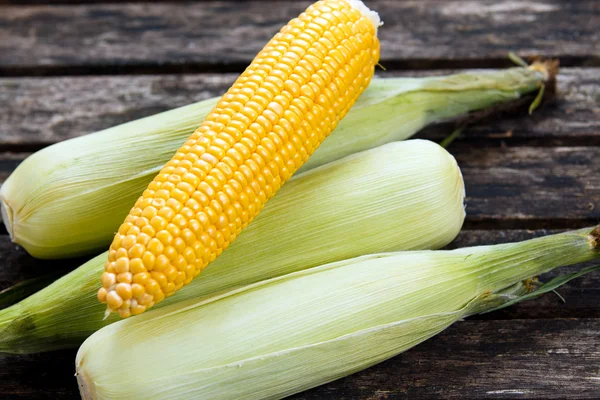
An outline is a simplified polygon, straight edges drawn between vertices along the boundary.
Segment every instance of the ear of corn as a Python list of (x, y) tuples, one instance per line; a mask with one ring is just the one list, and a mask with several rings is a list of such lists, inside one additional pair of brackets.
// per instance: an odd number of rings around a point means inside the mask
[(110, 247), (97, 299), (106, 304), (106, 315), (117, 311), (122, 318), (139, 314), (191, 282), (203, 269), (226, 249), (261, 210), (264, 205), (308, 158), (345, 115), (370, 82), (379, 58), (379, 44), (376, 33), (379, 22), (376, 13), (371, 12), (358, 0), (322, 0), (313, 4), (297, 18), (290, 21), (261, 51), (196, 130), (147, 187), (119, 228)]
[[(0, 188), (0, 208), (5, 215), (4, 222), (13, 240), (36, 258), (60, 258), (86, 254), (109, 245), (117, 228), (148, 184), (177, 150), (204, 120), (219, 99), (210, 99), (102, 131), (62, 142), (39, 151), (25, 160)], [(302, 172), (342, 157), (392, 141), (406, 139), (427, 125), (464, 114), (470, 111), (517, 99), (524, 94), (537, 90), (548, 75), (544, 69), (511, 68), (506, 70), (477, 72), (429, 78), (375, 78), (344, 119), (301, 168)]]
[[(345, 158), (293, 177), (230, 248), (204, 271), (202, 278), (193, 281), (175, 296), (165, 299), (158, 307), (197, 297), (205, 297), (225, 290), (326, 263), (374, 252), (419, 249), (437, 249), (449, 243), (458, 234), (464, 218), (464, 187), (460, 171), (453, 157), (437, 144), (422, 140), (392, 143)], [(97, 279), (107, 259), (104, 253), (32, 296), (0, 312), (0, 352), (30, 352), (77, 346), (94, 331), (115, 321), (115, 316), (102, 322), (103, 305), (96, 301)]]
[(502, 303), (525, 291), (521, 281), (560, 266), (598, 259), (599, 231), (590, 228), (518, 243), (445, 251), (423, 251), (392, 253), (366, 256), (313, 268), (241, 288), (209, 299), (189, 301), (153, 311), (134, 319), (120, 321), (95, 333), (80, 347), (76, 360), (77, 375), (83, 399), (190, 399), (194, 398), (237, 399), (280, 398), (353, 373), (397, 354), (429, 338), (460, 319)]

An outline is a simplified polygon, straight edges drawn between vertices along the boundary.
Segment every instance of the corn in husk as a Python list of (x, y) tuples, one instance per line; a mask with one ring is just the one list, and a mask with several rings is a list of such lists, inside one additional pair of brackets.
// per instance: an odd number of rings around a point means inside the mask
[[(392, 143), (347, 157), (293, 177), (265, 207), (259, 216), (229, 248), (203, 272), (202, 279), (195, 280), (174, 296), (166, 299), (156, 306), (163, 306), (191, 298), (199, 297), (322, 264), (374, 252), (419, 249), (437, 249), (449, 243), (458, 234), (464, 219), (464, 187), (460, 171), (453, 157), (437, 144), (422, 139)], [(96, 300), (99, 273), (103, 270), (107, 257), (105, 252), (36, 294), (13, 306), (0, 312), (0, 352), (29, 352), (76, 346), (96, 330), (118, 319), (114, 316), (103, 322), (104, 305)]]
[(82, 344), (76, 358), (76, 370), (83, 399), (277, 399), (340, 378), (389, 358), (433, 336), (462, 318), (497, 307), (527, 292), (523, 280), (563, 265), (574, 264), (598, 258), (600, 228), (581, 230), (513, 244), (467, 248), (450, 251), (419, 251), (370, 255), (313, 268), (251, 285), (206, 300), (194, 300), (153, 311), (132, 319), (120, 321), (95, 333)]
[[(41, 258), (62, 258), (90, 253), (108, 246), (116, 230), (146, 186), (194, 130), (199, 126), (219, 99), (211, 99), (53, 145), (30, 156), (17, 168), (0, 189), (0, 206), (7, 229), (13, 241), (24, 247), (31, 255)], [(550, 75), (546, 67), (541, 64), (526, 68), (515, 68), (492, 72), (477, 72), (431, 78), (395, 78), (375, 79), (331, 135), (315, 152), (300, 171), (305, 171), (351, 154), (390, 142), (408, 138), (426, 125), (461, 115), (471, 111), (510, 101), (537, 90)]]

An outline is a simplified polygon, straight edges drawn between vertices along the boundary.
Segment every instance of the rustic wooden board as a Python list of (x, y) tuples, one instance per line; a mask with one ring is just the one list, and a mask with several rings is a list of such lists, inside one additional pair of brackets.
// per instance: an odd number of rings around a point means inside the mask
[[(0, 106), (5, 112), (0, 113), (0, 148), (33, 150), (65, 139), (82, 135), (163, 111), (222, 94), (234, 80), (237, 74), (200, 74), (29, 78), (0, 78)], [(474, 125), (464, 136), (471, 140), (503, 140), (508, 143), (547, 145), (600, 144), (600, 85), (597, 81), (597, 68), (563, 68), (558, 78), (558, 97), (538, 110), (531, 116), (527, 115), (527, 103), (520, 107), (521, 112), (491, 116), (485, 122)], [(378, 73), (382, 76), (408, 76), (441, 75), (452, 72), (433, 70)], [(419, 137), (440, 140), (452, 130), (447, 126), (437, 126), (424, 132)]]
[[(55, 274), (66, 273), (71, 270), (76, 268), (89, 259), (87, 258), (79, 258), (63, 260), (41, 260), (33, 258), (28, 254), (19, 246), (11, 242), (7, 233), (0, 236), (0, 291), (23, 281), (35, 278), (45, 277)], [(54, 277), (58, 279), (60, 275)]]
[(100, 130), (167, 110), (223, 94), (236, 78), (238, 74), (200, 74), (196, 75), (137, 76), (25, 78), (8, 78), (0, 79), (0, 107), (8, 112), (0, 113), (0, 147), (15, 146), (39, 147), (69, 138)]
[[(497, 220), (484, 226), (499, 228), (540, 227), (572, 227), (596, 223), (600, 217), (600, 177), (597, 173), (600, 169), (600, 147), (553, 147), (547, 148), (525, 147), (474, 147), (467, 144), (455, 144), (450, 149), (457, 159), (465, 180), (467, 196), (467, 214), (472, 222)], [(552, 225), (548, 224), (547, 220), (552, 220)]]
[[(150, 71), (157, 68), (167, 71), (241, 70), (284, 23), (304, 10), (310, 1), (286, 2), (276, 6), (260, 1), (208, 1), (199, 3), (88, 4), (69, 6), (5, 6), (0, 14), (0, 74), (104, 73)], [(381, 29), (382, 63), (391, 68), (430, 68), (507, 65), (506, 53), (513, 50), (525, 56), (542, 55), (559, 57), (564, 65), (600, 65), (599, 46), (600, 4), (593, 0), (566, 2), (558, 0), (507, 2), (472, 0), (451, 0), (440, 2), (373, 0), (368, 4), (384, 16), (385, 26)]]
[[(514, 51), (523, 56), (543, 55), (559, 57), (564, 67), (559, 77), (557, 100), (529, 117), (525, 113), (491, 118), (468, 130), (449, 148), (461, 164), (467, 185), (469, 215), (463, 231), (449, 248), (521, 240), (559, 230), (600, 223), (600, 87), (597, 81), (600, 52), (600, 3), (593, 0), (568, 1), (554, 0), (366, 0), (369, 5), (383, 13), (386, 24), (381, 30), (383, 64), (394, 74), (411, 75), (446, 72), (441, 68), (507, 67), (506, 52)], [(311, 2), (283, 0), (275, 7), (264, 1), (199, 1), (191, 4), (160, 1), (119, 3), (103, 0), (51, 0), (55, 5), (25, 6), (42, 0), (0, 0), (0, 77), (0, 93), (0, 185), (27, 153), (64, 139), (77, 136), (222, 93), (254, 55), (283, 23)], [(571, 282), (558, 290), (566, 302), (551, 294), (495, 312), (468, 319), (409, 352), (360, 373), (298, 395), (295, 399), (480, 398), (598, 398), (600, 387), (598, 332), (600, 328), (600, 274), (591, 274)], [(33, 355), (0, 357), (0, 398), (53, 399), (78, 398), (73, 366), (75, 350)], [(82, 260), (38, 261), (10, 243), (5, 230), (0, 227), (0, 289), (63, 267), (67, 270), (80, 264)], [(452, 128), (444, 125), (427, 129), (418, 136), (440, 141)], [(35, 78), (30, 75), (66, 75), (70, 76)], [(563, 268), (561, 272), (575, 272), (576, 267)]]
[(19, 153), (5, 152), (0, 154), (0, 186), (2, 183), (19, 164), (23, 159), (29, 155), (29, 153)]
[[(522, 228), (572, 228), (593, 224), (600, 220), (600, 166), (600, 147), (504, 147), (492, 144), (486, 148), (465, 143), (456, 143), (449, 149), (455, 156), (462, 170), (466, 185), (467, 197), (467, 221), (469, 227), (517, 229)], [(0, 176), (13, 169), (17, 162), (15, 159), (3, 161), (0, 155)]]
[(43, 78), (8, 78), (0, 79), (0, 107), (8, 111), (0, 114), (0, 146), (42, 146), (73, 137), (111, 127), (122, 123), (223, 94), (236, 78), (237, 74), (199, 74), (199, 75), (63, 77)]
[[(401, 355), (361, 372), (292, 397), (296, 399), (430, 399), (530, 398), (551, 399), (569, 398), (578, 399), (595, 399), (600, 391), (600, 376), (598, 370), (600, 347), (598, 339), (600, 320), (592, 319), (566, 320), (562, 319), (546, 320), (468, 321), (459, 322), (441, 334)], [(3, 389), (3, 398), (18, 399), (78, 399), (77, 385), (73, 375), (76, 350), (69, 350), (26, 356), (0, 356), (0, 377)]]

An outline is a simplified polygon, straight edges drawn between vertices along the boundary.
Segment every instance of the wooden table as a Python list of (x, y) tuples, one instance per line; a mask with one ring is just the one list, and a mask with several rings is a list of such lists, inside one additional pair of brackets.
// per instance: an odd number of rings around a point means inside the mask
[[(493, 119), (470, 129), (450, 148), (462, 167), (467, 187), (467, 217), (464, 229), (452, 247), (522, 240), (560, 230), (588, 226), (600, 222), (600, 2), (593, 0), (371, 0), (366, 3), (381, 13), (386, 24), (380, 31), (384, 75), (436, 74), (467, 68), (497, 68), (509, 66), (508, 50), (526, 56), (541, 55), (560, 58), (562, 69), (558, 79), (558, 100), (530, 116), (523, 114)], [(307, 6), (307, 1), (205, 1), (185, 3), (161, 1), (111, 4), (100, 1), (54, 1), (52, 5), (38, 5), (36, 0), (0, 0), (0, 182), (30, 153), (50, 144), (222, 93), (254, 55), (279, 27)], [(460, 322), (433, 339), (389, 361), (346, 378), (295, 396), (299, 399), (474, 398), (600, 398), (600, 277), (592, 275), (576, 280), (559, 290), (566, 303), (553, 294), (500, 311)], [(0, 356), (0, 398), (58, 399), (79, 397), (73, 375), (75, 350), (25, 356)], [(60, 267), (76, 267), (78, 261), (46, 262), (36, 261), (10, 242), (5, 230), (0, 233), (0, 289)], [(418, 135), (439, 141), (449, 130), (436, 127)]]

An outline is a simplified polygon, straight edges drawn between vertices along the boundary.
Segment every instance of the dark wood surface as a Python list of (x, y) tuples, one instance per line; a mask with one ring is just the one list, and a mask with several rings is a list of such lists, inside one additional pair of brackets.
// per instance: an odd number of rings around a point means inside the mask
[[(600, 2), (592, 0), (569, 1), (549, 0), (424, 0), (366, 0), (369, 5), (382, 12), (386, 24), (381, 29), (383, 63), (389, 71), (379, 74), (413, 76), (445, 73), (466, 68), (494, 68), (509, 65), (504, 56), (510, 49), (524, 56), (542, 55), (559, 57), (563, 67), (558, 76), (558, 98), (530, 116), (523, 112), (489, 118), (467, 129), (450, 149), (462, 167), (467, 187), (467, 218), (464, 230), (449, 248), (515, 241), (600, 222), (600, 18)], [(0, 0), (0, 184), (27, 154), (49, 144), (222, 93), (277, 28), (309, 3), (303, 1), (202, 1), (186, 3), (166, 1), (114, 3), (96, 0), (42, 2), (35, 0)], [(600, 276), (592, 274), (571, 282), (558, 290), (566, 302), (553, 294), (464, 321), (414, 349), (370, 369), (295, 396), (296, 399), (515, 398), (600, 398), (600, 340)], [(74, 350), (24, 356), (0, 356), (0, 399), (70, 399), (79, 396), (73, 374)], [(57, 262), (35, 260), (9, 241), (5, 230), (0, 228), (0, 290), (11, 285), (59, 269), (66, 271), (79, 265), (80, 260)], [(427, 129), (418, 136), (439, 141), (452, 129), (443, 125)]]
[[(237, 69), (247, 64), (269, 39), (283, 24), (306, 8), (310, 1), (286, 1), (275, 7), (264, 1), (207, 1), (192, 3), (85, 4), (68, 6), (6, 6), (0, 14), (0, 73), (15, 74), (38, 73), (42, 74), (138, 72), (161, 68), (166, 71), (219, 71)], [(600, 3), (594, 0), (503, 1), (459, 0), (430, 1), (414, 0), (372, 0), (369, 4), (384, 16), (386, 28), (381, 30), (382, 64), (390, 68), (414, 68), (452, 66), (507, 65), (506, 52), (516, 51), (525, 56), (542, 55), (562, 58), (562, 64), (598, 66), (600, 62), (599, 48)]]

